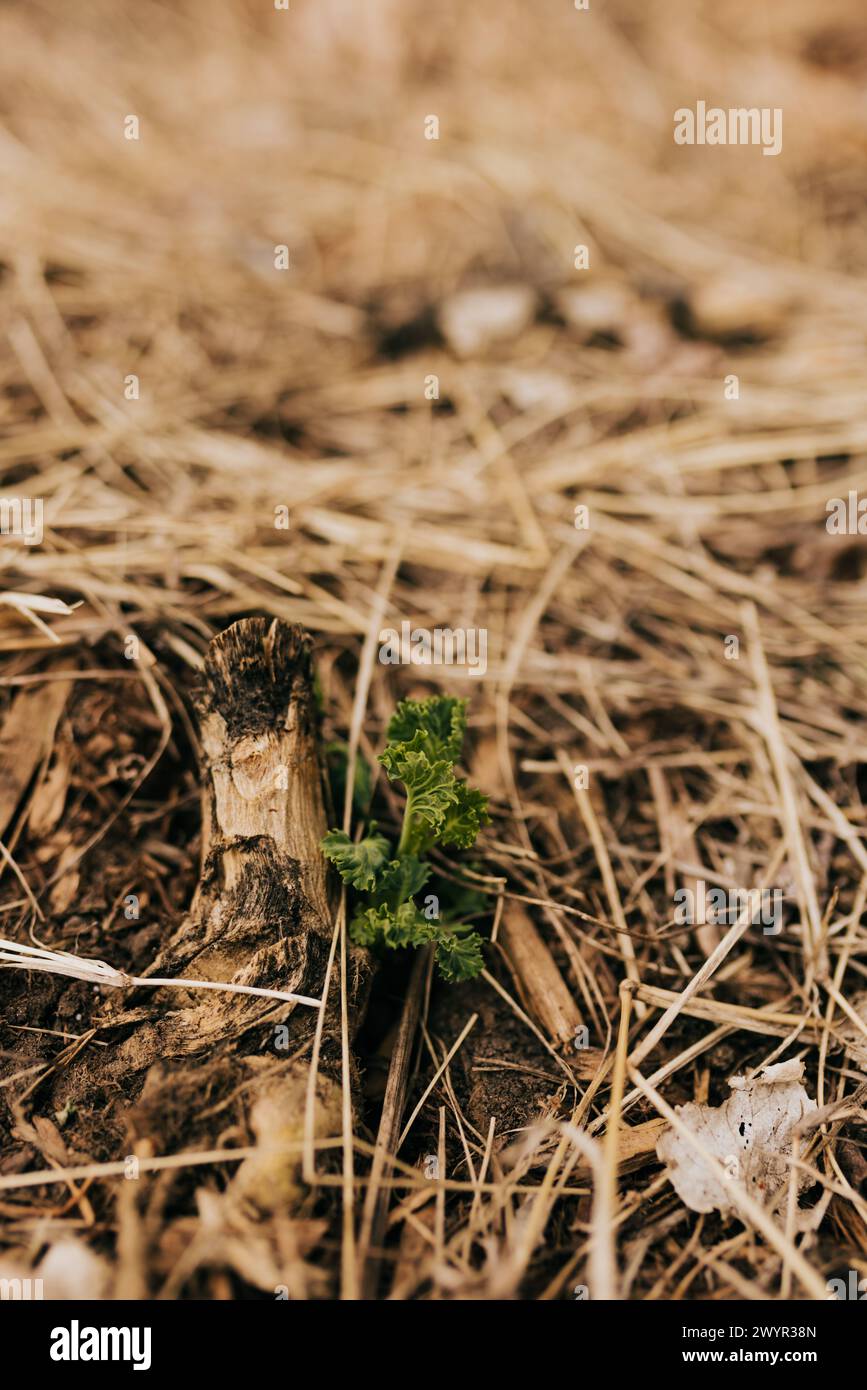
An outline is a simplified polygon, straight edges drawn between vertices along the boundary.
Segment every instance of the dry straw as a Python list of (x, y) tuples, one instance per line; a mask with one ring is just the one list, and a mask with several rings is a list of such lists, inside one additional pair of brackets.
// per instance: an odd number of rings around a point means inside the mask
[(140, 987), (214, 990), (229, 993), (254, 996), (305, 1005), (318, 1009), (322, 1007), (321, 1001), (304, 995), (227, 982), (203, 981), (183, 978), (175, 979), (131, 976), (99, 960), (90, 960), (65, 952), (30, 946), (0, 938), (0, 968), (30, 970), (57, 974), (86, 981), (95, 985), (121, 988)]
[[(623, 0), (586, 11), (500, 0), (358, 4), (329, 0), (285, 14), (240, 0), (156, 7), (85, 0), (47, 19), (22, 0), (0, 10), (3, 346), (0, 350), (1, 493), (46, 499), (42, 545), (2, 537), (0, 727), (18, 738), (0, 781), (2, 964), (114, 986), (201, 988), (195, 981), (131, 978), (101, 962), (14, 942), (43, 913), (40, 934), (62, 947), (77, 938), (71, 907), (87, 889), (92, 949), (117, 958), (116, 903), (142, 878), (153, 922), (167, 935), (196, 883), (194, 750), (187, 696), (214, 631), (251, 612), (303, 623), (315, 636), (328, 733), (372, 766), (395, 698), (431, 683), (472, 697), (469, 772), (491, 794), (494, 817), (464, 878), (491, 893), (489, 969), (481, 983), (444, 1001), (422, 972), (371, 1043), (372, 1095), (386, 1068), (381, 1135), (396, 1134), (398, 1154), (374, 1159), (351, 1104), (345, 919), (334, 927), (328, 1007), (341, 1005), (342, 1171), (317, 1172), (326, 1235), (310, 1257), (306, 1226), (263, 1222), (238, 1278), (332, 1296), (374, 1289), (395, 1298), (568, 1298), (591, 1269), (624, 1300), (816, 1296), (830, 1267), (867, 1259), (863, 1197), (863, 1012), (854, 1002), (867, 983), (867, 667), (863, 538), (826, 531), (826, 502), (867, 490), (864, 174), (846, 152), (864, 146), (862, 33), (855, 7)], [(658, 1169), (658, 1131), (685, 1101), (719, 1099), (727, 1080), (796, 1052), (825, 1118), (806, 1155), (827, 1215), (810, 1239), (688, 1212)], [(137, 1290), (226, 1288), (238, 1247), (161, 1189), (146, 1213), (122, 1208), (119, 1276)], [(784, 90), (783, 154), (675, 147), (670, 121), (685, 92), (742, 91)], [(488, 630), (486, 677), (381, 667), (372, 633), (400, 621)], [(673, 893), (700, 880), (728, 889), (780, 885), (786, 904), (783, 932), (674, 925)], [(527, 289), (530, 307), (519, 332), (481, 335), (468, 356), (443, 331), (467, 287)], [(69, 1058), (16, 1022), (2, 1047), (44, 1086), (15, 1100), (38, 1107)], [(71, 1219), (47, 1186), (32, 1184), (10, 1245)], [(314, 1174), (316, 1096), (310, 1086), (305, 1172)], [(173, 1168), (214, 1147), (194, 1142), (164, 1157)], [(103, 726), (129, 742), (128, 764), (104, 747)], [(142, 118), (139, 142), (122, 139), (129, 107)], [(439, 113), (440, 141), (424, 140), (423, 112)], [(160, 1234), (131, 1269), (143, 1228)], [(387, 785), (376, 792), (382, 825), (392, 812)], [(575, 245), (588, 246), (590, 272), (574, 269)], [(275, 246), (286, 243), (291, 269), (275, 270)]]

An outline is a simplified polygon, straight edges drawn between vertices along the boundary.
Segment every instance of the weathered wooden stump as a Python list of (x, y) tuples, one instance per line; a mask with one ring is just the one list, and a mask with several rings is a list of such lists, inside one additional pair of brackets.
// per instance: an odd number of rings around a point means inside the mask
[[(204, 767), (202, 859), (199, 884), (188, 914), (146, 974), (261, 986), (321, 998), (334, 928), (327, 867), (319, 846), (326, 827), (317, 734), (310, 637), (297, 627), (256, 617), (236, 623), (211, 643), (196, 704), (200, 720)], [(171, 1122), (190, 1091), (245, 1088), (249, 1112), (259, 1099), (270, 1132), (278, 1120), (282, 1135), (300, 1133), (309, 1054), (319, 1011), (301, 1005), (223, 993), (163, 991), (120, 1019), (136, 1028), (112, 1053), (112, 1065), (149, 1073), (132, 1119), (132, 1135), (173, 1143)], [(340, 1067), (340, 988), (333, 979), (324, 1024), (320, 1064), (318, 1132), (334, 1122)], [(353, 1032), (363, 1017), (372, 972), (369, 953), (353, 946), (349, 953), (347, 979), (350, 1025)], [(189, 1058), (201, 1058), (191, 1075)]]

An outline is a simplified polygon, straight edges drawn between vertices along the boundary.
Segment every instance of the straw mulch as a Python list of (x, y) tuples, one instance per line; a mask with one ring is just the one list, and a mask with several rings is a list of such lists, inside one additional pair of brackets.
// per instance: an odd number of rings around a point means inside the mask
[[(250, 613), (298, 622), (314, 635), (326, 741), (346, 741), (373, 767), (395, 699), (436, 689), (471, 695), (468, 771), (492, 799), (493, 819), (461, 872), (488, 889), (486, 978), (448, 990), (404, 962), (386, 969), (354, 1045), (364, 1096), (292, 1212), (230, 1230), (219, 1202), (236, 1167), (202, 1153), (193, 1114), (220, 1113), (219, 1149), (252, 1144), (244, 1094), (209, 1093), (193, 1060), (175, 1112), (138, 1148), (140, 1182), (118, 1180), (142, 1077), (95, 1103), (78, 1069), (120, 1045), (88, 983), (11, 972), (0, 981), (2, 1257), (28, 1269), (61, 1239), (96, 1291), (129, 1295), (507, 1298), (669, 1298), (820, 1297), (827, 1277), (867, 1266), (867, 1164), (863, 1155), (867, 950), (865, 543), (825, 529), (827, 501), (867, 487), (863, 178), (867, 28), (856, 2), (762, 7), (740, 0), (700, 7), (623, 0), (582, 13), (564, 4), (328, 0), (279, 12), (265, 1), (6, 5), (0, 15), (1, 296), (0, 493), (45, 499), (45, 540), (0, 539), (1, 933), (143, 971), (188, 905), (198, 877), (199, 773), (190, 695), (211, 636)], [(802, 1143), (816, 1228), (798, 1234), (791, 1210), (774, 1229), (686, 1208), (668, 1182), (654, 1148), (674, 1105), (725, 1098), (729, 1076), (802, 1056), (808, 1092), (828, 1112)], [(672, 111), (696, 102), (783, 108), (783, 153), (674, 146)], [(485, 676), (379, 665), (376, 635), (404, 621), (487, 630)], [(727, 888), (776, 885), (785, 893), (781, 932), (676, 925), (673, 894), (701, 880)], [(370, 1166), (389, 1075), (399, 1080), (399, 1162)], [(405, 997), (419, 1008), (418, 1038), (404, 1071), (397, 1040)], [(91, 1175), (22, 1187), (28, 1171), (78, 1168)], [(35, 612), (21, 594), (62, 601), (69, 611)], [(386, 825), (396, 806), (378, 786), (375, 807)]]

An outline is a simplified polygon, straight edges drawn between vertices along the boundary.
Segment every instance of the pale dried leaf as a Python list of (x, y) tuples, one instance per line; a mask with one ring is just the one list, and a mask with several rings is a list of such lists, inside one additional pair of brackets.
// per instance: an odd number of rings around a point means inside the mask
[(62, 914), (70, 909), (79, 891), (80, 877), (79, 871), (75, 866), (79, 857), (79, 852), (74, 845), (69, 844), (62, 852), (58, 864), (57, 872), (59, 876), (49, 895), (49, 902), (53, 913)]
[[(721, 1107), (692, 1103), (677, 1108), (677, 1114), (707, 1152), (719, 1161), (726, 1173), (722, 1179), (681, 1133), (669, 1128), (657, 1144), (657, 1156), (666, 1164), (668, 1177), (683, 1202), (694, 1211), (726, 1213), (739, 1210), (738, 1193), (745, 1191), (765, 1205), (771, 1205), (788, 1184), (794, 1131), (805, 1116), (818, 1108), (802, 1086), (803, 1062), (791, 1060), (769, 1067), (753, 1081), (737, 1076), (729, 1082), (733, 1092)], [(813, 1183), (809, 1175), (798, 1171), (796, 1182), (799, 1193)]]
[(71, 746), (63, 741), (55, 745), (54, 760), (45, 777), (34, 791), (29, 812), (28, 821), (30, 832), (34, 837), (43, 838), (51, 834), (60, 822), (66, 802), (72, 771)]
[(72, 687), (68, 681), (48, 681), (45, 685), (25, 687), (17, 693), (0, 730), (0, 835), (4, 832), (37, 768), (52, 746), (57, 725)]

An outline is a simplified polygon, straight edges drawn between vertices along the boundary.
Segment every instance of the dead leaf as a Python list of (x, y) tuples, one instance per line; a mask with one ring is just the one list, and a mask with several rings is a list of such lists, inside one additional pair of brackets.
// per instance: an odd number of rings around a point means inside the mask
[(33, 1117), (33, 1131), (37, 1137), (35, 1141), (44, 1156), (49, 1162), (53, 1160), (62, 1166), (66, 1166), (69, 1162), (69, 1155), (65, 1143), (56, 1124), (49, 1117), (37, 1115)]
[(43, 685), (24, 687), (16, 696), (5, 718), (0, 736), (0, 836), (7, 827), (23, 794), (39, 764), (52, 747), (56, 727), (65, 706), (71, 687), (70, 681), (48, 681)]
[[(818, 1108), (802, 1086), (803, 1062), (791, 1060), (768, 1068), (755, 1080), (735, 1076), (729, 1083), (732, 1093), (721, 1107), (691, 1103), (676, 1109), (679, 1116), (703, 1147), (722, 1164), (726, 1176), (720, 1179), (712, 1167), (679, 1132), (670, 1127), (657, 1143), (657, 1156), (666, 1164), (668, 1177), (681, 1199), (693, 1211), (708, 1212), (716, 1209), (725, 1214), (739, 1211), (738, 1192), (745, 1191), (765, 1205), (773, 1205), (782, 1188), (788, 1188), (794, 1131), (804, 1117)], [(809, 1175), (799, 1171), (796, 1180), (799, 1192), (813, 1184)]]
[(80, 881), (80, 874), (77, 868), (71, 867), (66, 871), (68, 866), (73, 866), (78, 858), (79, 852), (75, 845), (69, 844), (62, 852), (59, 859), (57, 872), (59, 876), (51, 891), (49, 898), (50, 907), (54, 914), (60, 915), (69, 910), (77, 895)]
[(71, 777), (71, 748), (66, 742), (57, 743), (53, 763), (45, 777), (35, 790), (32, 798), (28, 820), (30, 833), (37, 838), (42, 838), (52, 832), (58, 824), (63, 813)]

